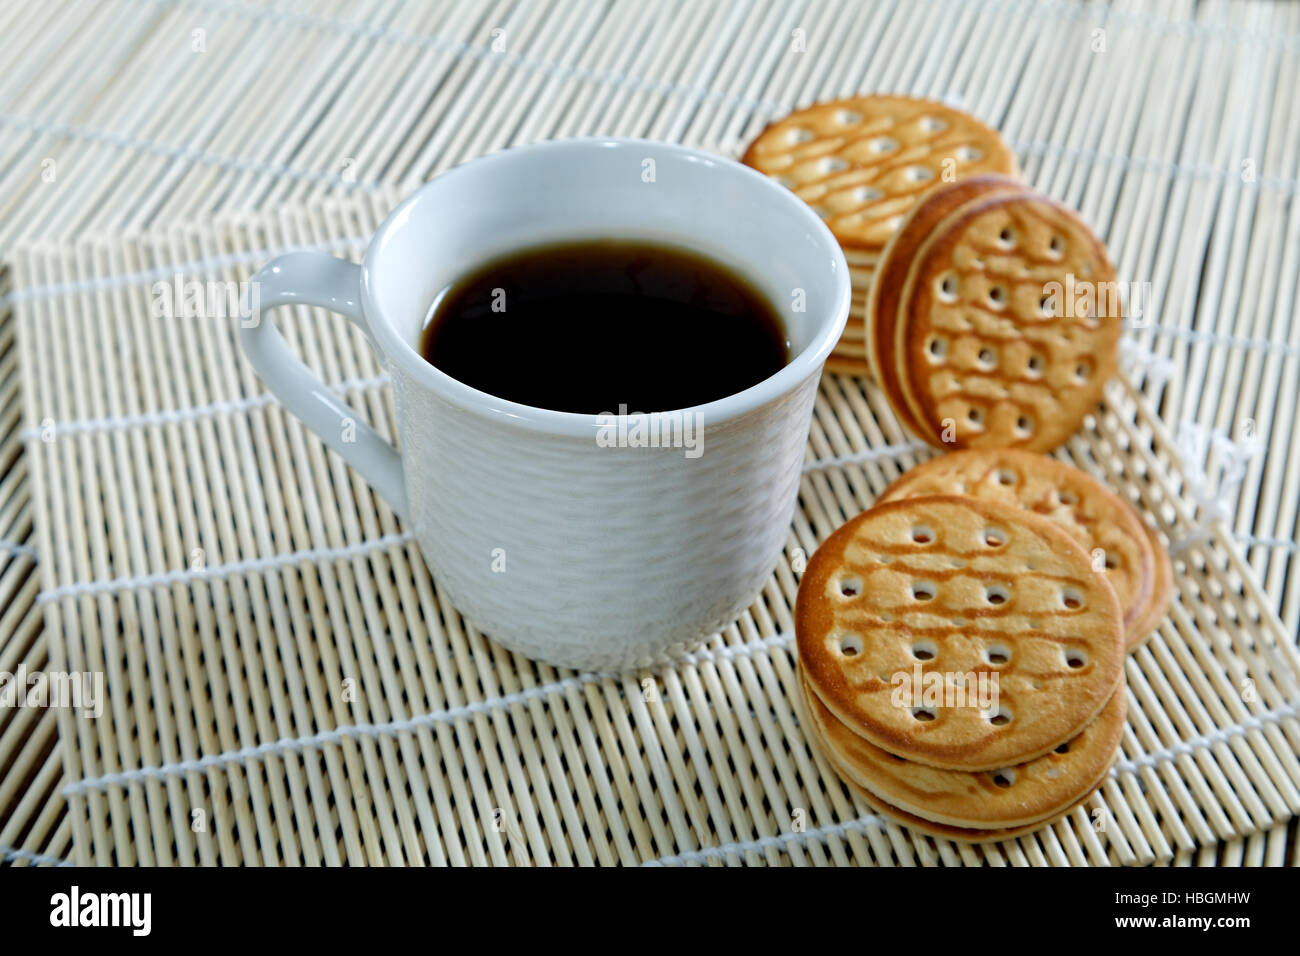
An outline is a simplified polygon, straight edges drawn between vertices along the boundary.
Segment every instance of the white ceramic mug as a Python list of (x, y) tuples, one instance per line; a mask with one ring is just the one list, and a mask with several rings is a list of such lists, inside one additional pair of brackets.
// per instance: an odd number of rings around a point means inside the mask
[[(781, 554), (793, 512), (815, 394), (823, 364), (842, 331), (850, 305), (850, 279), (841, 249), (818, 216), (791, 193), (753, 170), (720, 157), (675, 145), (627, 139), (583, 139), (540, 143), (484, 156), (438, 176), (397, 207), (378, 230), (360, 266), (310, 251), (282, 255), (259, 272), (261, 308), (303, 303), (337, 310), (364, 329), (392, 376), (400, 453), (293, 357), (274, 324), (255, 320), (242, 329), (244, 350), (272, 391), (369, 481), (413, 530), (435, 580), (470, 623), (507, 647), (546, 662), (575, 668), (616, 669), (654, 663), (697, 644), (733, 620), (757, 595)], [(454, 280), (504, 252), (559, 240), (601, 237), (654, 239), (698, 251), (741, 272), (778, 307), (787, 327), (791, 360), (782, 370), (748, 389), (685, 411), (682, 420), (703, 425), (698, 457), (682, 447), (611, 446), (609, 420), (515, 404), (467, 386), (424, 361), (417, 348), (433, 300)], [(688, 349), (690, 341), (646, 346)], [(628, 434), (650, 423), (631, 419)]]

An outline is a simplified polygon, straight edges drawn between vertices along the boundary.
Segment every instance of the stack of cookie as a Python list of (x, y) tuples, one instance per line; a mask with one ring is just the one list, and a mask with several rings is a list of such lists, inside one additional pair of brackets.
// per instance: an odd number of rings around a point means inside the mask
[(1087, 474), (1052, 458), (1013, 449), (954, 451), (906, 472), (880, 496), (875, 506), (839, 528), (814, 555), (801, 582), (795, 611), (801, 690), (807, 732), (840, 776), (873, 808), (932, 835), (971, 841), (1000, 839), (1043, 826), (1088, 797), (1102, 779), (1117, 748), (1125, 717), (1122, 659), (1163, 619), (1172, 593), (1172, 568), (1162, 547), (1132, 506)]
[(840, 527), (815, 553), (801, 581), (796, 609), (799, 674), (805, 730), (833, 767), (868, 806), (922, 832), (957, 840), (978, 841), (1006, 838), (1047, 824), (1089, 796), (1104, 778), (1121, 738), (1125, 714), (1123, 671), (1126, 642), (1125, 614), (1113, 588), (1077, 539), (1049, 516), (993, 498), (931, 495), (897, 498), (877, 505)]
[(767, 127), (750, 146), (742, 161), (788, 187), (820, 214), (841, 244), (848, 262), (853, 288), (853, 306), (843, 335), (827, 364), (827, 370), (855, 374), (867, 374), (867, 302), (885, 246), (922, 196), (935, 187), (985, 174), (1017, 175), (1015, 157), (996, 131), (966, 113), (936, 101), (889, 95), (872, 95), (820, 103), (794, 113)]

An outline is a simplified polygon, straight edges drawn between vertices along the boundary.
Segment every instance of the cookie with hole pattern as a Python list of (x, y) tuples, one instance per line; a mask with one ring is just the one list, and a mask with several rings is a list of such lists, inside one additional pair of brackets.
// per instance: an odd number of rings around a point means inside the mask
[(1005, 192), (1026, 193), (1027, 187), (1017, 179), (997, 175), (979, 175), (931, 190), (906, 216), (898, 231), (885, 246), (864, 310), (866, 346), (873, 373), (905, 426), (918, 435), (928, 435), (927, 430), (913, 418), (900, 393), (900, 363), (896, 358), (896, 324), (900, 301), (906, 280), (919, 250), (930, 236), (946, 219), (968, 203), (983, 197)]
[(835, 719), (802, 680), (803, 703), (820, 744), (839, 775), (888, 805), (923, 820), (952, 827), (994, 830), (1041, 824), (1085, 799), (1105, 777), (1120, 743), (1126, 714), (1126, 696), (1122, 686), (1108, 701), (1098, 716), (1073, 738), (1040, 757), (994, 771), (976, 773), (933, 768), (903, 760), (871, 744)]
[(1115, 272), (1102, 242), (1074, 212), (1042, 195), (1010, 192), (987, 197), (964, 206), (933, 231), (916, 256), (906, 279), (896, 320), (895, 353), (900, 379), (898, 392), (926, 439), (947, 447), (1013, 447), (1048, 452), (1069, 437), (1095, 408), (1117, 366), (1121, 313)]
[(940, 839), (969, 844), (994, 843), (1013, 839), (1034, 833), (1063, 819), (1078, 806), (1085, 804), (1092, 794), (1088, 794), (1074, 805), (1043, 821), (1011, 828), (987, 829), (954, 827), (917, 817), (886, 803), (851, 781), (843, 781), (863, 804), (880, 817), (886, 818), (910, 830)]
[(1017, 505), (1057, 522), (1092, 556), (1094, 569), (1103, 572), (1115, 590), (1124, 614), (1127, 647), (1135, 647), (1155, 625), (1163, 616), (1169, 593), (1160, 594), (1161, 569), (1146, 524), (1131, 505), (1096, 479), (1067, 463), (1036, 453), (1010, 449), (980, 449), (954, 452), (931, 459), (904, 473), (877, 498), (877, 502), (934, 495), (965, 495)]
[(868, 95), (818, 103), (770, 124), (751, 144), (741, 161), (785, 185), (818, 212), (844, 249), (853, 251), (855, 262), (865, 263), (882, 248), (920, 196), (935, 184), (987, 172), (1016, 173), (1015, 156), (995, 130), (964, 112), (937, 101), (892, 95)]
[[(934, 496), (885, 502), (847, 521), (817, 549), (803, 575), (796, 600), (795, 623), (798, 657), (811, 689), (838, 720), (876, 746), (909, 760), (945, 769), (974, 771), (993, 770), (1041, 756), (1074, 736), (1095, 717), (1120, 684), (1125, 651), (1123, 617), (1112, 586), (1092, 569), (1091, 556), (1057, 523), (1016, 506), (962, 496)], [(962, 682), (967, 674), (998, 674), (999, 706), (991, 711)], [(921, 670), (921, 686), (910, 693), (915, 667)]]
[(796, 712), (805, 735), (815, 750), (821, 754), (844, 785), (873, 813), (906, 828), (938, 838), (970, 843), (994, 842), (1015, 837), (1032, 832), (1052, 821), (1005, 829), (959, 828), (933, 822), (908, 813), (887, 803), (854, 782), (840, 765), (840, 758), (835, 754), (809, 714), (811, 693), (804, 690), (805, 685), (800, 679), (801, 691), (797, 696)]
[(1063, 819), (1077, 807), (1085, 804), (1092, 794), (1088, 794), (1081, 800), (1052, 817), (1036, 823), (1007, 828), (988, 829), (955, 827), (930, 821), (908, 813), (887, 803), (847, 778), (841, 777), (843, 782), (861, 803), (874, 813), (910, 830), (938, 839), (943, 839), (958, 843), (975, 844), (999, 842), (1034, 833)]
[(933, 821), (917, 816), (890, 804), (861, 786), (848, 776), (841, 764), (839, 756), (834, 752), (809, 715), (810, 706), (808, 702), (811, 692), (801, 692), (798, 696), (798, 711), (806, 736), (823, 755), (846, 787), (872, 812), (911, 830), (934, 837), (962, 843), (987, 843), (1011, 839), (1038, 831), (1066, 817), (1076, 808), (1085, 804), (1105, 780), (1105, 773), (1093, 790), (1056, 814), (1040, 821), (1006, 828), (988, 828), (958, 827)]

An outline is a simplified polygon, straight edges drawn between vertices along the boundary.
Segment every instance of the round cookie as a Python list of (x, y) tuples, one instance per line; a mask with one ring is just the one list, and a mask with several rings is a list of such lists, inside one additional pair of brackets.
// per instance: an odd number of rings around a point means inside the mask
[(968, 114), (940, 102), (903, 96), (871, 95), (817, 103), (770, 124), (751, 144), (741, 161), (787, 186), (819, 213), (844, 249), (867, 255), (879, 252), (921, 194), (939, 182), (988, 172), (1009, 174), (1016, 173), (1015, 157), (996, 131)]
[(1093, 793), (1088, 794), (1074, 805), (1043, 821), (1011, 828), (991, 829), (961, 828), (940, 824), (917, 817), (886, 803), (851, 781), (845, 780), (846, 784), (867, 807), (880, 816), (889, 818), (900, 825), (935, 838), (962, 843), (982, 843), (999, 842), (1034, 833), (1062, 819), (1077, 806), (1085, 802)]
[[(1017, 505), (1054, 521), (1070, 533), (1086, 552), (1094, 556), (1094, 569), (1102, 570), (1114, 589), (1124, 612), (1127, 647), (1136, 647), (1163, 615), (1164, 598), (1157, 594), (1160, 574), (1148, 529), (1131, 505), (1097, 480), (1064, 462), (1035, 453), (1011, 449), (981, 449), (959, 451), (933, 458), (904, 473), (878, 497), (877, 502), (935, 495), (965, 495)], [(1148, 624), (1154, 604), (1159, 605), (1156, 621)]]
[(1033, 824), (1052, 818), (1087, 797), (1105, 777), (1122, 737), (1126, 711), (1125, 693), (1121, 686), (1097, 717), (1072, 739), (1042, 757), (995, 771), (979, 773), (937, 769), (903, 760), (875, 747), (835, 719), (801, 679), (804, 705), (820, 741), (840, 774), (886, 804), (927, 821), (953, 827), (985, 829), (1005, 829)]
[(1134, 650), (1143, 643), (1160, 624), (1167, 614), (1174, 590), (1173, 570), (1169, 555), (1153, 529), (1144, 524), (1144, 528), (1153, 554), (1154, 566), (1153, 589), (1146, 606), (1146, 614), (1135, 623), (1129, 631), (1128, 646), (1129, 650)]
[(916, 422), (899, 395), (899, 374), (894, 345), (898, 307), (905, 281), (920, 247), (943, 220), (967, 203), (984, 196), (1007, 192), (1026, 192), (1026, 187), (1016, 179), (992, 174), (973, 177), (931, 190), (911, 211), (883, 250), (865, 312), (867, 353), (874, 374), (905, 425), (916, 434), (924, 434), (921, 423)]
[(1050, 818), (1034, 823), (1011, 828), (987, 829), (953, 827), (916, 817), (886, 803), (850, 780), (844, 779), (846, 786), (870, 809), (878, 815), (890, 818), (900, 825), (935, 838), (964, 843), (981, 843), (998, 842), (1034, 833), (1064, 818), (1076, 807), (1084, 803), (1096, 792), (1096, 788), (1074, 804)]
[(899, 364), (899, 395), (930, 441), (950, 447), (1014, 447), (1049, 452), (1072, 434), (1100, 399), (1105, 383), (1116, 370), (1121, 317), (1114, 271), (1102, 243), (1075, 213), (1041, 195), (1011, 193), (988, 196), (962, 207), (931, 233), (912, 263), (900, 301), (895, 330), (895, 359)]
[[(1091, 566), (1091, 557), (1057, 524), (1017, 507), (957, 495), (888, 501), (856, 516), (831, 535), (815, 552), (800, 583), (795, 612), (797, 652), (811, 689), (834, 716), (878, 747), (909, 760), (941, 768), (973, 771), (992, 770), (1038, 757), (1074, 736), (1097, 715), (1123, 679), (1124, 637), (1122, 614), (1113, 589)], [(914, 674), (914, 668), (946, 675), (945, 687), (955, 687), (952, 675), (996, 671), (999, 676), (999, 710), (982, 712), (975, 701), (949, 697), (946, 707), (895, 698), (896, 674)]]

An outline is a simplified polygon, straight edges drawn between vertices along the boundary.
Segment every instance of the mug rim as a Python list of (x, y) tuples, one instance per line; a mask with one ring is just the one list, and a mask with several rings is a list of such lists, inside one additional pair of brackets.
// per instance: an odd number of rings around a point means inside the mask
[(459, 381), (431, 364), (394, 328), (380, 310), (372, 283), (374, 267), (390, 235), (401, 228), (410, 207), (423, 199), (435, 186), (446, 187), (445, 180), (507, 160), (518, 159), (518, 153), (581, 150), (596, 147), (644, 150), (648, 148), (666, 151), (751, 181), (760, 190), (771, 190), (772, 201), (786, 204), (812, 228), (825, 244), (835, 285), (831, 317), (818, 328), (807, 345), (775, 373), (749, 387), (707, 403), (648, 413), (629, 414), (629, 418), (668, 414), (697, 415), (708, 425), (742, 416), (794, 390), (823, 365), (843, 332), (851, 305), (851, 281), (842, 248), (822, 219), (792, 192), (760, 172), (724, 156), (673, 143), (638, 138), (601, 136), (564, 138), (511, 147), (470, 159), (441, 173), (400, 202), (382, 222), (369, 243), (361, 267), (361, 293), (367, 326), (387, 361), (399, 364), (415, 381), (461, 409), (546, 433), (584, 437), (595, 435), (608, 416), (540, 408), (504, 399)]

